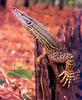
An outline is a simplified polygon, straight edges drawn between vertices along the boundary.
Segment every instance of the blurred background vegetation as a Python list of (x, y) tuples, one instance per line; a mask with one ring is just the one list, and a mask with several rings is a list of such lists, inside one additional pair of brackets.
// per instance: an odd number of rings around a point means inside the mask
[[(34, 5), (38, 3), (46, 3), (48, 5), (58, 6), (60, 10), (61, 8), (62, 10), (65, 6), (78, 7), (82, 7), (82, 0), (12, 0), (14, 1), (10, 0), (12, 1), (14, 5), (21, 4), (26, 7), (28, 7), (32, 5)], [(11, 1), (9, 0), (0, 0), (0, 6), (6, 8), (7, 2)]]

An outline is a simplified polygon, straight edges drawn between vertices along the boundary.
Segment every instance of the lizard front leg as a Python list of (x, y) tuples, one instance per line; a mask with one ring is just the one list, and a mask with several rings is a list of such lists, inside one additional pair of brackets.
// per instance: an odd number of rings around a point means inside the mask
[(42, 48), (42, 54), (36, 59), (36, 63), (39, 64), (42, 58), (44, 58), (45, 54), (46, 56), (46, 52), (45, 48)]

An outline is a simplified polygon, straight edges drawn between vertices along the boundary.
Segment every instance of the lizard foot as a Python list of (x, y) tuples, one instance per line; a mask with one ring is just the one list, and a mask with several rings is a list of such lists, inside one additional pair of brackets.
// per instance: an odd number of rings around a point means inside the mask
[(41, 55), (36, 59), (36, 63), (39, 64), (41, 60), (45, 55), (41, 54), (43, 55)]
[(36, 63), (39, 64), (41, 60), (42, 59), (43, 59), (46, 54), (46, 50), (43, 48), (42, 52), (44, 52), (36, 59)]
[(71, 82), (74, 80), (77, 80), (74, 78), (75, 76), (78, 77), (80, 73), (80, 71), (79, 70), (75, 72), (71, 71), (69, 72), (65, 70), (59, 75), (59, 78), (63, 77), (62, 78), (60, 81), (60, 82), (64, 88), (65, 86), (70, 87)]

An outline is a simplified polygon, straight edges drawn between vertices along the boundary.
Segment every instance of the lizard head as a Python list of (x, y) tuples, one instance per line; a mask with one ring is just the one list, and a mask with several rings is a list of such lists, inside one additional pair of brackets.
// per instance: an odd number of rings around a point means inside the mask
[(20, 21), (25, 28), (29, 28), (27, 27), (31, 28), (32, 23), (32, 19), (23, 12), (20, 10), (14, 7), (12, 11), (13, 15)]

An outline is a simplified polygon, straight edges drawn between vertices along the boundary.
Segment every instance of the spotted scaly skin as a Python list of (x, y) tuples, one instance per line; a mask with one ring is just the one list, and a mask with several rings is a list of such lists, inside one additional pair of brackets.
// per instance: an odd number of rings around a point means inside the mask
[(31, 17), (27, 15), (23, 12), (16, 8), (15, 9), (14, 7), (12, 12), (16, 17), (23, 25), (26, 29), (31, 31), (32, 35), (40, 41), (45, 48), (46, 50), (46, 52), (49, 58), (49, 60), (55, 62), (60, 63), (64, 63), (66, 64), (65, 69), (59, 76), (59, 77), (63, 77), (60, 81), (61, 84), (62, 82), (62, 86), (65, 87), (67, 84), (69, 88), (70, 84), (74, 78), (74, 74), (76, 73), (79, 74), (79, 71), (74, 73), (73, 70), (73, 69), (75, 66), (74, 57), (72, 53), (67, 52), (67, 50), (63, 47), (64, 46), (55, 39), (53, 39), (53, 38), (48, 31), (47, 31), (45, 26), (43, 25), (38, 21)]

